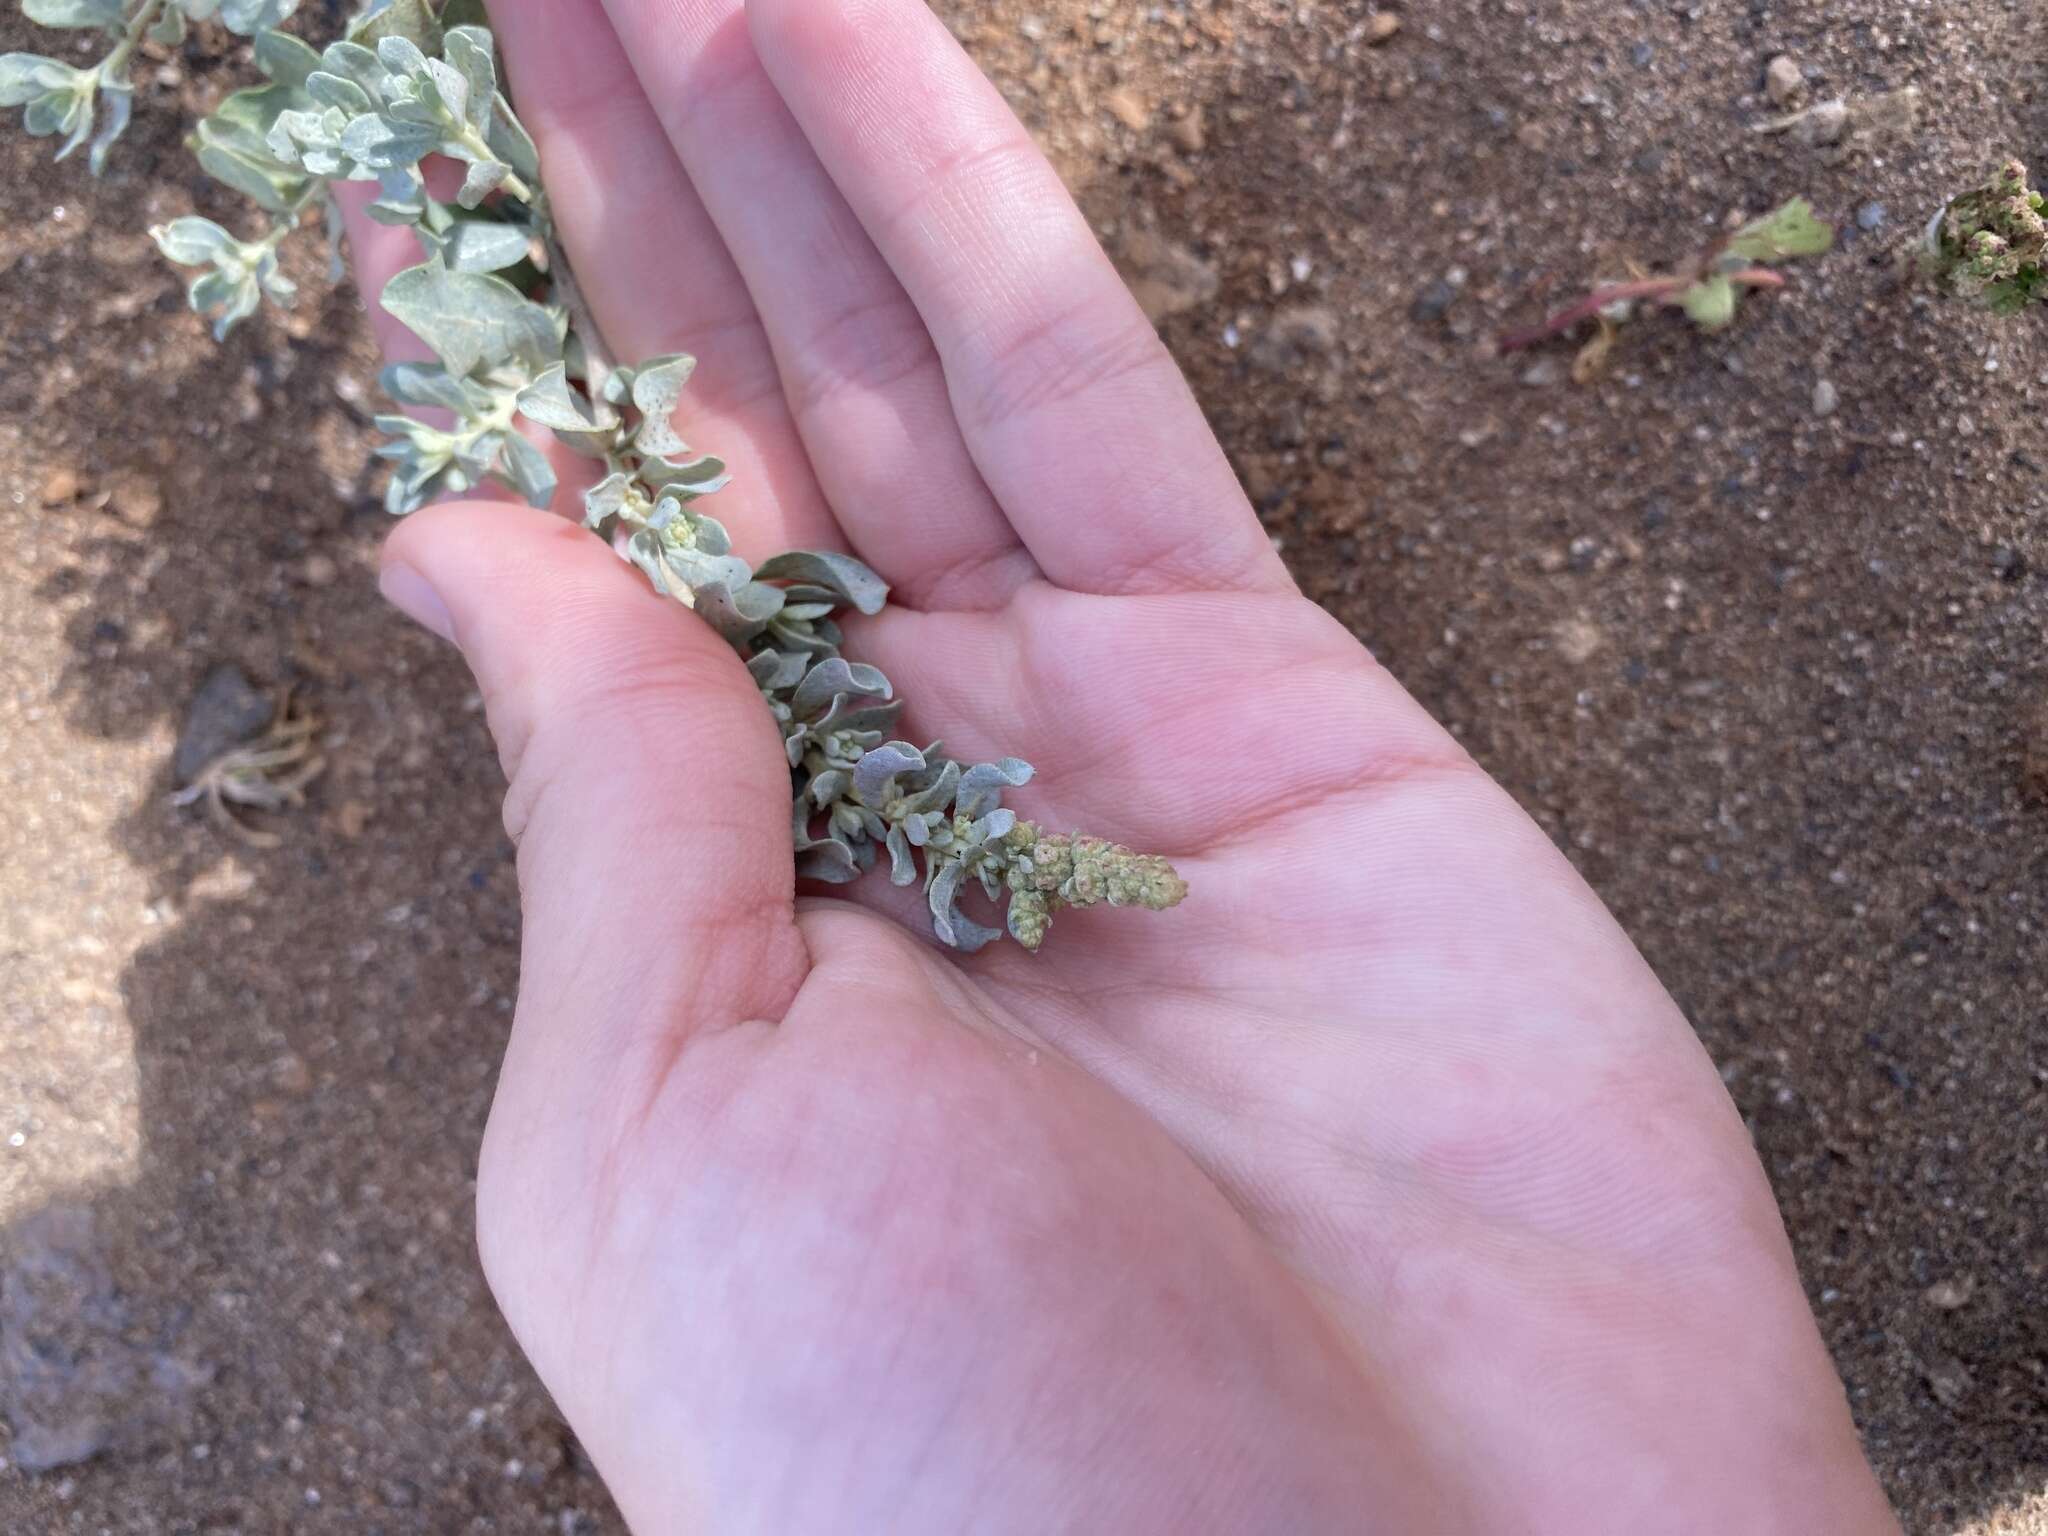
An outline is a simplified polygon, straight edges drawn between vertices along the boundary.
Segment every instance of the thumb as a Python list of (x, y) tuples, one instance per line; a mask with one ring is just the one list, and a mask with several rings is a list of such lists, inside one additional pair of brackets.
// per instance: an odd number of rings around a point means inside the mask
[(740, 1019), (781, 1017), (805, 972), (805, 950), (795, 925), (787, 769), (771, 719), (741, 660), (707, 625), (656, 591), (586, 530), (546, 513), (507, 504), (451, 503), (415, 513), (385, 544), (380, 586), (393, 604), (459, 647), (479, 683), (508, 783), (504, 822), (517, 847), (524, 934), (519, 1012), (501, 1086), (501, 1106), (532, 1093), (537, 1113), (561, 1112), (565, 1095), (593, 1112), (619, 1108), (600, 1101), (658, 1081), (694, 1032)]

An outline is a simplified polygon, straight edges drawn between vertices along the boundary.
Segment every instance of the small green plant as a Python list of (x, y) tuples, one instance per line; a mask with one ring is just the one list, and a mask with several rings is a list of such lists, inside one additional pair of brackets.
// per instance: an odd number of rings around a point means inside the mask
[[(439, 362), (387, 367), (382, 387), (399, 404), (442, 414), (379, 416), (393, 468), (385, 501), (395, 515), (497, 479), (536, 506), (549, 506), (558, 487), (551, 462), (526, 433), (542, 429), (601, 468), (583, 502), (584, 524), (663, 593), (699, 614), (739, 652), (785, 738), (798, 873), (823, 882), (851, 883), (886, 857), (895, 884), (923, 883), (937, 937), (970, 952), (1001, 936), (960, 911), (959, 898), (977, 884), (992, 902), (1009, 896), (1007, 929), (1024, 948), (1038, 948), (1057, 910), (1103, 904), (1165, 910), (1187, 889), (1164, 859), (1022, 822), (1001, 800), (1034, 771), (1019, 758), (972, 765), (893, 736), (903, 704), (882, 672), (842, 657), (838, 612), (879, 613), (889, 592), (877, 574), (844, 553), (791, 553), (751, 568), (699, 502), (728, 484), (726, 465), (687, 446), (672, 418), (695, 361), (671, 355), (628, 365), (613, 358), (582, 299), (563, 249), (537, 151), (499, 81), (493, 39), (477, 0), (372, 0), (323, 52), (280, 30), (299, 0), (22, 0), (27, 16), (53, 26), (101, 30), (109, 52), (89, 70), (26, 53), (0, 56), (0, 103), (25, 107), (29, 132), (66, 135), (60, 156), (89, 141), (95, 171), (130, 120), (129, 63), (145, 38), (177, 43), (191, 24), (219, 24), (248, 37), (268, 83), (232, 94), (188, 139), (204, 171), (257, 204), (265, 227), (248, 238), (194, 215), (151, 231), (167, 258), (197, 270), (188, 298), (221, 337), (267, 302), (291, 305), (297, 290), (279, 268), (278, 249), (317, 213), (338, 250), (340, 220), (330, 191), (341, 180), (376, 184), (370, 217), (415, 232), (426, 260), (389, 281), (382, 304), (429, 345)], [(188, 790), (226, 817), (228, 803), (289, 804), (317, 768), (297, 716)], [(437, 157), (466, 167), (452, 203), (431, 196), (421, 167)]]
[(2015, 159), (2006, 161), (1985, 185), (1951, 200), (1929, 225), (1923, 259), (1934, 280), (1946, 293), (2003, 314), (2017, 314), (2035, 303), (2048, 302), (2048, 219), (2043, 218), (2048, 199), (2029, 186), (2027, 166)]
[(1598, 322), (1603, 329), (1592, 345), (1595, 362), (1611, 341), (1613, 329), (1635, 316), (1643, 305), (1679, 308), (1703, 331), (1716, 331), (1731, 324), (1744, 291), (1783, 288), (1787, 280), (1773, 268), (1792, 260), (1824, 253), (1833, 246), (1834, 228), (1817, 218), (1805, 198), (1794, 198), (1772, 213), (1739, 227), (1674, 274), (1605, 283), (1535, 326), (1501, 335), (1496, 344), (1502, 353), (1525, 349), (1566, 334), (1588, 322)]

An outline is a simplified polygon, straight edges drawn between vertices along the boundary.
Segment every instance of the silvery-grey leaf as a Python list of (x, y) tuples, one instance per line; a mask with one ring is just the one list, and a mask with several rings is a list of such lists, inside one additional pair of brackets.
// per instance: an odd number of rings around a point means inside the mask
[(435, 262), (404, 270), (389, 281), (381, 298), (384, 308), (430, 345), (452, 373), (467, 375), (481, 364), (496, 366), (515, 361), (537, 373), (559, 359), (560, 339), (553, 318), (497, 275), (451, 272)]
[(842, 769), (828, 769), (813, 778), (808, 790), (813, 803), (821, 807), (832, 803), (845, 794), (851, 782), (851, 775)]
[(1000, 930), (985, 926), (961, 913), (956, 909), (952, 915), (954, 936), (951, 942), (954, 948), (964, 954), (975, 954), (1003, 936)]
[[(271, 119), (261, 145), (262, 154), (275, 163), (323, 177), (354, 177), (357, 169), (341, 149), (340, 134), (348, 121), (337, 108), (292, 109), (279, 112)], [(201, 124), (202, 131), (209, 125), (210, 120)], [(238, 141), (246, 137), (237, 133)]]
[(252, 140), (242, 132), (221, 127), (213, 117), (199, 121), (192, 141), (199, 166), (207, 175), (249, 198), (268, 211), (281, 213), (287, 211), (306, 182), (304, 175), (293, 166), (282, 164), (270, 153), (259, 135)]
[(167, 7), (146, 33), (149, 40), (165, 47), (174, 48), (182, 44), (186, 36), (187, 22), (185, 13), (175, 5)]
[(22, 0), (21, 10), (28, 19), (46, 27), (61, 28), (90, 28), (117, 24), (122, 18), (123, 0)]
[(447, 118), (455, 125), (466, 124), (469, 116), (469, 84), (463, 73), (452, 64), (442, 59), (426, 58), (423, 62), (425, 78), (431, 85)]
[(29, 102), (23, 118), (23, 128), (33, 136), (47, 136), (62, 132), (74, 135), (74, 142), (58, 152), (60, 159), (75, 146), (75, 134), (89, 130), (91, 95), (67, 90), (46, 95)]
[(359, 164), (372, 170), (381, 171), (412, 166), (437, 146), (439, 135), (432, 126), (400, 121), (391, 116), (366, 113), (351, 120), (340, 135), (341, 150)]
[(855, 793), (865, 802), (878, 804), (888, 780), (898, 774), (924, 768), (927, 760), (918, 749), (906, 742), (892, 741), (875, 748), (864, 754), (855, 770)]
[(214, 269), (195, 279), (188, 290), (188, 300), (194, 312), (205, 315), (217, 310), (231, 300), (238, 285), (238, 279), (230, 272)]
[(838, 701), (816, 725), (819, 730), (844, 731), (876, 735), (878, 740), (896, 727), (904, 706), (903, 701), (895, 700), (879, 706), (863, 708), (855, 707), (851, 699), (843, 703)]
[(356, 81), (346, 76), (321, 68), (309, 75), (304, 84), (305, 95), (320, 106), (341, 111), (349, 118), (373, 112), (377, 104), (368, 91)]
[(857, 881), (863, 871), (859, 861), (852, 848), (843, 843), (827, 839), (798, 854), (796, 869), (797, 877), (832, 884), (849, 884)]
[(77, 73), (71, 66), (49, 57), (22, 52), (0, 54), (0, 107), (21, 106), (52, 91), (69, 91)]
[(897, 825), (904, 834), (906, 841), (914, 847), (923, 848), (929, 842), (934, 825), (934, 816), (930, 814), (915, 814), (904, 817)]
[(493, 38), (489, 32), (479, 27), (455, 26), (447, 29), (444, 36), (443, 53), (449, 65), (459, 72), (465, 83), (466, 116), (471, 125), (487, 133), (497, 91)]
[(891, 862), (890, 880), (893, 885), (904, 887), (917, 883), (918, 875), (910, 842), (902, 825), (889, 828), (885, 843)]
[(428, 0), (379, 0), (350, 23), (347, 36), (352, 40), (373, 45), (388, 36), (404, 36), (422, 50), (440, 52), (442, 40), (441, 27)]
[(956, 905), (963, 870), (958, 861), (944, 861), (928, 892), (928, 904), (933, 917), (934, 930), (942, 942), (965, 953), (973, 953), (1000, 936), (998, 932), (980, 925), (959, 912)]
[(557, 478), (546, 456), (533, 444), (516, 432), (506, 434), (501, 461), (501, 466), (510, 482), (533, 507), (544, 509), (551, 505), (557, 486)]
[(239, 243), (227, 230), (210, 220), (195, 216), (183, 216), (149, 230), (161, 252), (170, 260), (181, 265), (197, 265), (211, 263), (217, 255), (237, 247)]
[[(779, 604), (781, 594), (774, 589), (750, 582), (733, 585), (718, 580), (700, 585), (693, 584), (698, 612), (725, 638), (735, 644), (744, 644), (762, 632), (773, 613), (772, 604)], [(715, 557), (732, 563), (745, 570), (744, 563), (733, 557)]]
[(1014, 829), (1018, 820), (1016, 813), (1012, 810), (1005, 808), (990, 812), (978, 822), (976, 830), (982, 843), (995, 843), (1008, 836)]
[(667, 568), (658, 536), (642, 530), (633, 534), (624, 544), (621, 553), (644, 573), (659, 593), (683, 598), (687, 606), (690, 600), (687, 588), (679, 587)]
[(838, 695), (853, 694), (887, 698), (890, 690), (889, 680), (876, 668), (834, 657), (820, 662), (811, 669), (798, 688), (792, 701), (792, 707), (799, 718), (811, 718), (829, 706)]
[(528, 234), (517, 226), (474, 220), (460, 220), (451, 230), (443, 248), (442, 257), (452, 269), (459, 272), (489, 272), (515, 265), (529, 255), (531, 241)]
[(862, 827), (867, 836), (875, 842), (879, 842), (885, 839), (888, 831), (888, 824), (874, 811), (865, 807), (856, 807)]
[(470, 485), (480, 484), (492, 470), (510, 434), (500, 431), (489, 431), (473, 437), (461, 436), (456, 437), (455, 461), (464, 471)]
[(217, 269), (205, 274), (193, 283), (187, 298), (194, 311), (213, 318), (213, 334), (216, 341), (224, 340), (236, 323), (255, 312), (261, 301), (260, 289), (253, 275), (228, 272)]
[(294, 305), (297, 293), (297, 284), (282, 272), (273, 250), (262, 253), (253, 274), (264, 295), (282, 307), (290, 308)]
[(975, 873), (985, 894), (991, 902), (999, 900), (1003, 887), (1001, 871), (998, 865), (993, 861), (985, 860), (980, 864)]
[[(712, 555), (725, 555), (731, 552), (732, 544), (729, 532), (720, 521), (707, 515), (689, 514), (696, 533), (696, 546), (705, 553)], [(663, 498), (664, 503), (670, 501), (665, 491)]]
[(429, 205), (423, 180), (416, 168), (409, 167), (385, 172), (378, 177), (380, 189), (379, 197), (364, 210), (372, 220), (390, 226), (417, 225), (425, 215)]
[(296, 11), (300, 0), (222, 0), (219, 10), (220, 19), (230, 30), (245, 36), (278, 26)]
[(504, 182), (509, 172), (509, 167), (494, 160), (478, 160), (470, 163), (464, 180), (458, 192), (458, 205), (466, 209), (476, 209)]
[[(331, 74), (353, 83), (364, 93), (365, 100), (373, 104), (381, 100), (386, 73), (374, 50), (353, 41), (343, 40), (329, 45), (321, 55), (321, 72)], [(309, 76), (307, 90), (317, 94), (317, 82)]]
[[(557, 363), (542, 371), (518, 397), (519, 412), (539, 424), (560, 431), (589, 432), (609, 432), (621, 424), (617, 413), (603, 403), (594, 403), (568, 383), (565, 365)], [(618, 497), (623, 500), (626, 476), (614, 475), (604, 483), (618, 482)]]
[(779, 619), (771, 624), (770, 631), (775, 637), (777, 645), (784, 648), (804, 651), (814, 656), (821, 657), (836, 653), (839, 643), (837, 638), (782, 624)]
[(633, 404), (644, 417), (636, 433), (635, 444), (642, 452), (660, 456), (683, 454), (688, 451), (687, 445), (673, 429), (671, 419), (683, 390), (696, 366), (695, 359), (686, 355), (672, 355), (654, 359), (640, 365), (634, 372), (630, 385)]
[(102, 173), (107, 155), (111, 147), (126, 130), (132, 117), (133, 88), (124, 81), (104, 81), (100, 93), (103, 110), (98, 130), (91, 142), (89, 150), (89, 170), (96, 176)]
[(493, 154), (512, 167), (516, 173), (529, 182), (536, 180), (540, 173), (539, 155), (533, 140), (517, 118), (504, 96), (501, 92), (495, 99), (491, 123), (487, 133), (487, 142)]
[[(899, 809), (903, 814), (937, 814), (946, 812), (952, 802), (960, 781), (962, 765), (949, 760), (941, 764), (929, 783), (902, 798)], [(932, 750), (928, 758), (936, 757), (936, 749)]]
[(257, 34), (254, 44), (254, 61), (266, 77), (279, 84), (303, 90), (311, 75), (323, 67), (319, 52), (291, 34), (274, 30), (265, 30)]
[(375, 52), (380, 63), (390, 74), (407, 80), (418, 81), (428, 78), (428, 53), (439, 53), (438, 43), (431, 50), (401, 33), (391, 33), (378, 38), (375, 44)]
[(722, 596), (713, 600), (722, 610), (729, 610), (734, 621), (741, 627), (765, 624), (768, 615), (757, 616), (758, 599), (741, 598), (736, 594), (750, 590), (751, 573), (744, 559), (731, 556), (715, 556), (693, 548), (665, 541), (666, 558), (682, 579), (694, 589), (719, 589)]
[(385, 393), (405, 403), (446, 409), (465, 419), (477, 415), (487, 402), (475, 385), (451, 375), (442, 365), (407, 362), (389, 365), (380, 373), (379, 384)]
[(808, 621), (827, 617), (840, 605), (835, 602), (796, 602), (792, 601), (785, 604), (784, 613), (792, 621)]
[(762, 580), (797, 581), (824, 588), (866, 615), (881, 612), (890, 588), (871, 569), (852, 557), (832, 552), (793, 552), (777, 556), (765, 563), (757, 574)]
[(606, 520), (620, 512), (625, 504), (631, 480), (626, 474), (621, 472), (610, 475), (587, 491), (584, 498), (586, 526), (595, 529)]
[(767, 690), (783, 691), (796, 686), (802, 679), (811, 661), (809, 656), (785, 654), (770, 649), (760, 651), (748, 658), (748, 668), (758, 687)]
[(1006, 787), (1020, 787), (1030, 781), (1033, 771), (1030, 764), (1016, 758), (1006, 758), (997, 763), (979, 765), (967, 770), (961, 779), (956, 806), (958, 814), (973, 818), (985, 816), (999, 804), (1002, 790)]
[(648, 460), (643, 470), (643, 478), (651, 485), (663, 488), (673, 486), (693, 496), (710, 495), (724, 488), (731, 480), (725, 461), (713, 456), (706, 455), (693, 460), (673, 460), (656, 457)]

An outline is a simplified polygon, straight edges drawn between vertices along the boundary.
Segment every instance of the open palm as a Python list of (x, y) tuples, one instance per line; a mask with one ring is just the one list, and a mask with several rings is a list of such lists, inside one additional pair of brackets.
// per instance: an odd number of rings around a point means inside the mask
[[(480, 1169), (480, 1242), (495, 1294), (638, 1531), (1890, 1531), (1743, 1128), (1681, 1016), (1602, 909), (1533, 825), (1284, 573), (1179, 375), (1027, 135), (918, 0), (551, 0), (493, 8), (510, 78), (595, 314), (622, 358), (689, 350), (704, 359), (683, 428), (737, 473), (717, 512), (755, 560), (786, 547), (849, 546), (893, 582), (897, 604), (848, 639), (910, 699), (909, 732), (967, 758), (1025, 755), (1040, 775), (1013, 803), (1032, 818), (1172, 855), (1194, 891), (1177, 912), (1067, 914), (1038, 957), (1005, 943), (966, 960), (934, 947), (917, 904), (875, 879), (844, 900), (797, 899), (778, 738), (738, 660), (578, 528), (506, 506), (442, 506), (403, 524), (386, 552), (386, 590), (457, 641), (479, 675), (508, 770), (526, 925), (521, 1001)], [(360, 243), (367, 283), (406, 256), (388, 233)]]

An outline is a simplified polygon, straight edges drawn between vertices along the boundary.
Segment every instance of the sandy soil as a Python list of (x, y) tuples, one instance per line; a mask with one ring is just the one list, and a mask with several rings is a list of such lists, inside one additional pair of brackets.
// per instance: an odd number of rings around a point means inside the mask
[[(2048, 1533), (2048, 1050), (2039, 949), (2048, 921), (2048, 664), (2045, 660), (2048, 330), (1953, 311), (1900, 284), (1896, 254), (1938, 202), (2010, 150), (2048, 158), (2048, 14), (2007, 0), (1651, 4), (1606, 0), (1444, 0), (1373, 17), (1360, 3), (949, 2), (940, 6), (1041, 136), (1151, 304), (1303, 585), (1349, 624), (1526, 804), (1610, 901), (1689, 1010), (1755, 1131), (1873, 1459), (1915, 1533)], [(472, 1164), (516, 977), (517, 907), (493, 760), (466, 677), (431, 641), (377, 607), (369, 572), (382, 522), (364, 460), (374, 367), (356, 299), (305, 267), (311, 302), (213, 347), (139, 230), (190, 207), (231, 214), (178, 148), (177, 111), (204, 107), (228, 79), (197, 47), (146, 66), (136, 128), (101, 185), (11, 130), (0, 134), (0, 1290), (0, 1527), (12, 1531), (618, 1531), (602, 1490), (493, 1313), (472, 1256)], [(1711, 340), (1659, 319), (1630, 329), (1597, 382), (1572, 384), (1569, 346), (1502, 361), (1485, 344), (1594, 275), (1684, 258), (1728, 218), (1798, 192), (1845, 224), (1843, 247)], [(223, 660), (299, 694), (324, 720), (329, 773), (273, 852), (248, 851), (168, 801), (172, 744), (200, 678)], [(1756, 137), (1766, 62), (1784, 51), (1804, 66), (1806, 100), (1920, 88), (1919, 118), (1833, 150)], [(34, 29), (7, 19), (0, 49), (27, 46)]]

